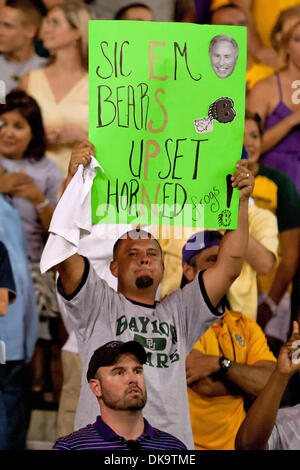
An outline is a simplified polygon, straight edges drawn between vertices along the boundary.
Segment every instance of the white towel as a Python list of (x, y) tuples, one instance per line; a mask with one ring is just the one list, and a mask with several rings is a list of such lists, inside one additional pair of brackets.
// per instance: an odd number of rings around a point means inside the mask
[[(90, 163), (84, 169), (83, 165), (79, 165), (78, 169), (59, 201), (54, 212), (49, 229), (50, 234), (42, 254), (40, 265), (42, 274), (66, 259), (76, 253), (80, 254), (87, 257), (98, 271), (102, 274), (103, 265), (112, 259), (112, 251), (114, 243), (121, 235), (135, 227), (135, 225), (127, 224), (100, 224), (92, 225), (91, 216), (91, 190), (94, 178), (96, 175), (96, 168), (101, 166), (93, 156)], [(149, 230), (152, 226), (143, 226), (144, 230)]]
[[(87, 257), (100, 277), (104, 278), (112, 288), (117, 289), (117, 280), (112, 275), (109, 268), (113, 255), (113, 245), (120, 236), (136, 226), (129, 224), (101, 224), (91, 225), (91, 188), (96, 172), (95, 168), (100, 166), (93, 156), (90, 163), (86, 168), (81, 164), (62, 196), (55, 209), (49, 229), (50, 234), (42, 255), (40, 266), (42, 273), (76, 253)], [(66, 311), (60, 297), (58, 297), (59, 308), (66, 328), (70, 336), (62, 349), (78, 353), (78, 347), (76, 338)], [(145, 226), (144, 230), (149, 230), (151, 226)]]
[(79, 165), (78, 169), (59, 201), (54, 212), (49, 229), (50, 234), (42, 254), (40, 266), (42, 274), (50, 269), (50, 268), (76, 253), (77, 253), (80, 239), (84, 236), (90, 234), (92, 230), (91, 213), (91, 189), (94, 177), (96, 176), (96, 168), (101, 166), (93, 156), (90, 163), (84, 169), (83, 165)]

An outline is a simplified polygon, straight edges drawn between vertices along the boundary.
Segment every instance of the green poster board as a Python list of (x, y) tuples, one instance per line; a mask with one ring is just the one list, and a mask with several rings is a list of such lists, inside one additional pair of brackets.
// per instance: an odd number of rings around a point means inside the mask
[(238, 190), (231, 190), (230, 176), (235, 170), (235, 163), (241, 158), (244, 123), (246, 56), (246, 28), (240, 27), (200, 25), (193, 24), (120, 21), (89, 21), (89, 87), (90, 125), (89, 138), (96, 148), (96, 157), (105, 173), (99, 170), (92, 187), (92, 222), (174, 225), (196, 227), (236, 229), (237, 224), (238, 200)]

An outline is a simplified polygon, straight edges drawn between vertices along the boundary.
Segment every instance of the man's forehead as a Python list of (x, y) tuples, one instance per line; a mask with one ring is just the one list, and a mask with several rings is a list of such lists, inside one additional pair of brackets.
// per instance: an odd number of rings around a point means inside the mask
[(121, 239), (121, 246), (124, 252), (125, 251), (131, 249), (144, 249), (149, 248), (154, 249), (160, 251), (160, 246), (157, 240), (154, 239), (149, 237), (150, 238), (141, 238), (133, 239), (129, 237), (130, 238)]
[(220, 48), (220, 47), (224, 48), (224, 46), (227, 46), (228, 48), (233, 49), (233, 45), (232, 44), (229, 40), (225, 39), (220, 39), (222, 40), (217, 41), (214, 46), (214, 49)]
[(215, 11), (212, 16), (212, 20), (213, 24), (217, 24), (226, 25), (227, 23), (230, 25), (234, 23), (236, 21), (241, 22), (239, 21), (247, 22), (247, 18), (244, 12), (237, 7), (233, 6), (231, 7), (225, 8)]
[(113, 364), (106, 366), (101, 367), (98, 369), (99, 371), (104, 370), (108, 371), (113, 369), (119, 366), (125, 365), (131, 362), (133, 362), (136, 366), (140, 366), (143, 367), (143, 365), (138, 358), (133, 352), (125, 352), (120, 354), (116, 357), (116, 358)]
[(199, 253), (195, 255), (195, 259), (196, 263), (199, 263), (206, 260), (209, 256), (213, 255), (217, 255), (219, 251), (219, 246), (215, 245), (214, 245), (203, 250)]
[(127, 362), (130, 360), (135, 362), (139, 364), (141, 364), (140, 360), (139, 359), (134, 352), (128, 351), (129, 352), (124, 352), (118, 355), (115, 360), (114, 365), (122, 363)]
[(18, 9), (9, 7), (4, 5), (1, 9), (0, 11), (1, 13), (1, 19), (4, 20), (8, 22), (8, 21), (12, 23), (20, 23), (21, 21), (21, 16), (22, 12), (19, 10)]

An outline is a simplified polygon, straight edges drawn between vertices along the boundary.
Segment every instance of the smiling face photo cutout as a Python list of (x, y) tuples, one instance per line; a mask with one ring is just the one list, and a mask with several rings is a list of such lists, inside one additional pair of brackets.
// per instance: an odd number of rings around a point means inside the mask
[(219, 78), (226, 78), (230, 76), (234, 70), (238, 57), (239, 53), (238, 46), (236, 42), (232, 37), (225, 35), (218, 35), (213, 38), (210, 43), (209, 50), (209, 54), (211, 62), (212, 67), (214, 71)]

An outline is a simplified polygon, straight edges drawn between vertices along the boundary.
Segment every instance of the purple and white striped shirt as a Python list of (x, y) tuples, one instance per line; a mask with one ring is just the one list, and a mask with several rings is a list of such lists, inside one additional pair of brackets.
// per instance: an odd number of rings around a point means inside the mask
[[(67, 436), (59, 438), (55, 443), (53, 447), (54, 450), (107, 450), (111, 451), (118, 450), (122, 450), (127, 451), (132, 449), (124, 438), (118, 435), (98, 416), (95, 423), (91, 424), (72, 433)], [(135, 450), (188, 450), (180, 440), (169, 434), (154, 428), (144, 419), (145, 426), (143, 434), (135, 442)]]

